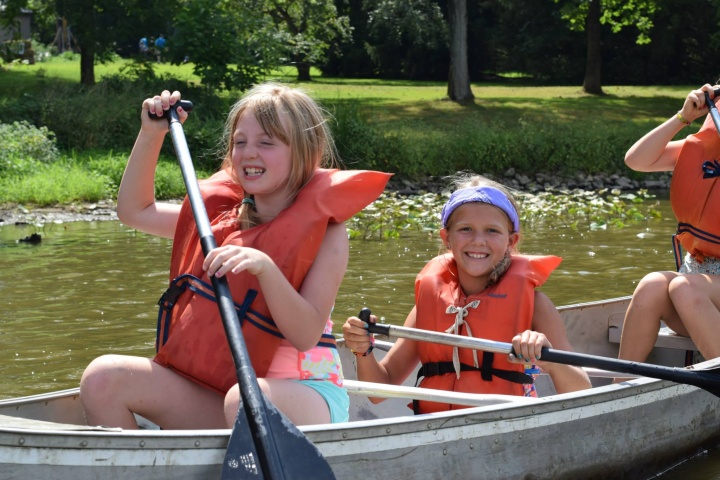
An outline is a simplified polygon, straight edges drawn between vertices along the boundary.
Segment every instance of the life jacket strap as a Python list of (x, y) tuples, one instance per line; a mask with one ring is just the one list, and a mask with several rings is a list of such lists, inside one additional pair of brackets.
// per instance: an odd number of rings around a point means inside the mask
[[(489, 371), (491, 375), (489, 381), (492, 381), (492, 375), (510, 382), (522, 384), (533, 384), (534, 380), (532, 376), (521, 372), (492, 368), (491, 366), (494, 352), (483, 352), (483, 367), (479, 368), (462, 363), (460, 365), (460, 371), (480, 371), (484, 380), (486, 379), (484, 369)], [(437, 362), (423, 363), (418, 372), (415, 386), (418, 386), (421, 378), (447, 374), (457, 374), (452, 361), (446, 362)], [(412, 403), (413, 411), (416, 415), (420, 413), (420, 405), (418, 400), (414, 399)], [(485, 366), (490, 364), (490, 368)]]
[[(179, 298), (186, 290), (190, 291), (216, 303), (213, 286), (190, 274), (183, 274), (174, 279), (158, 301), (159, 307), (156, 340), (156, 351), (167, 342), (170, 330), (172, 311)], [(241, 305), (234, 301), (234, 306), (238, 315), (241, 327), (246, 320), (259, 329), (270, 334), (280, 338), (285, 338), (279, 331), (268, 328), (266, 325), (276, 326), (273, 320), (249, 308), (259, 293), (255, 290), (249, 289)], [(337, 348), (336, 337), (330, 333), (323, 333), (317, 345), (318, 347)]]
[(672, 236), (673, 244), (673, 251), (675, 258), (677, 270), (679, 270), (682, 263), (682, 252), (679, 240), (677, 236), (684, 233), (687, 233), (699, 239), (712, 244), (720, 245), (720, 236), (707, 232), (688, 223), (678, 223), (676, 233)]
[[(479, 371), (483, 376), (483, 380), (489, 381), (492, 381), (492, 376), (494, 376), (513, 383), (524, 384), (532, 384), (533, 380), (532, 376), (516, 371), (494, 368), (490, 367), (488, 370), (491, 374), (489, 380), (487, 380), (483, 374), (483, 368), (477, 368), (473, 366), (462, 363), (460, 363), (461, 371)], [(420, 378), (455, 373), (452, 361), (447, 362), (440, 362), (424, 363), (419, 370), (417, 376), (416, 386), (419, 385)], [(483, 352), (483, 366), (485, 363), (485, 359), (493, 355), (492, 352)]]

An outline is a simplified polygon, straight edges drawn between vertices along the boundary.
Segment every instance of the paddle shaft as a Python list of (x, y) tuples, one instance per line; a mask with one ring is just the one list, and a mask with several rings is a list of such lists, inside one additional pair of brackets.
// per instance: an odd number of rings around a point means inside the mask
[[(715, 126), (719, 136), (720, 134), (720, 114), (718, 111), (717, 107), (714, 102), (709, 96), (708, 92), (704, 92), (706, 103)], [(720, 93), (720, 88), (714, 90), (714, 97), (717, 98)]]
[[(255, 452), (248, 451), (243, 454), (252, 461), (252, 457), (247, 456), (254, 453), (259, 461), (259, 478), (282, 479), (284, 475), (280, 459), (272, 437), (268, 432), (268, 420), (265, 405), (241, 330), (240, 324), (226, 277), (211, 276), (211, 281), (235, 366), (242, 399), (238, 415), (243, 410), (252, 434), (250, 439), (242, 439), (254, 443)], [(217, 246), (206, 211), (183, 129), (175, 107), (168, 110), (169, 126), (174, 146), (199, 234), (201, 246), (205, 256)], [(242, 449), (247, 449), (249, 445), (243, 445)], [(231, 448), (228, 444), (228, 454)]]
[[(543, 347), (540, 360), (550, 362), (582, 367), (589, 367), (671, 381), (700, 387), (720, 397), (720, 378), (714, 370), (703, 371), (661, 366), (564, 351)], [(457, 336), (450, 334), (399, 326), (380, 324), (368, 323), (368, 332), (382, 334), (392, 338), (403, 338), (492, 352), (508, 354), (513, 352), (512, 344), (478, 338)]]

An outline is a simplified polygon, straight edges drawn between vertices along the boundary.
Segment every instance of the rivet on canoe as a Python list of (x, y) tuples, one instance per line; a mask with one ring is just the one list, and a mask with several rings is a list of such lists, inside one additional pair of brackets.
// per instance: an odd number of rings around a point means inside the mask
[(88, 442), (84, 440), (83, 440), (80, 445), (82, 446), (80, 447), (86, 447), (88, 444)]
[(443, 449), (443, 455), (447, 455), (447, 449)]
[(391, 433), (391, 429), (390, 428), (386, 428), (386, 433), (389, 434)]
[(25, 441), (25, 439), (24, 438), (20, 438), (18, 441), (18, 442), (20, 445), (24, 445)]
[(201, 443), (200, 441), (195, 441), (194, 445), (197, 447), (200, 447)]
[(432, 425), (433, 424), (429, 423), (428, 422), (427, 427), (430, 431), (432, 429)]
[(471, 450), (474, 449), (474, 444), (472, 443), (470, 443), (469, 447)]
[(343, 432), (342, 434), (342, 438), (347, 438), (348, 435), (347, 432)]
[(143, 440), (144, 441), (140, 441), (139, 445), (140, 447), (144, 447), (145, 445), (145, 441)]

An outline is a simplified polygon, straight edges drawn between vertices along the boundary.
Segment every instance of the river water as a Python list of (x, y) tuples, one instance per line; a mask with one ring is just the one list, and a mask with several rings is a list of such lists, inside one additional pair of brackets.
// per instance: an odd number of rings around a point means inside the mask
[[(158, 298), (166, 287), (171, 241), (141, 234), (114, 221), (0, 226), (0, 399), (75, 387), (86, 365), (95, 357), (111, 352), (151, 357), (154, 353)], [(655, 270), (674, 270), (670, 238), (674, 230), (674, 220), (666, 200), (660, 202), (661, 218), (640, 222), (623, 228), (591, 229), (538, 222), (525, 229), (520, 251), (530, 254), (555, 254), (565, 259), (542, 289), (558, 306), (629, 295), (645, 273)], [(440, 238), (427, 232), (418, 232), (399, 239), (379, 241), (352, 240), (349, 267), (337, 299), (333, 315), (337, 333), (347, 315), (355, 315), (364, 305), (390, 323), (401, 324), (413, 304), (414, 277), (428, 260), (439, 252)], [(663, 480), (686, 479), (720, 479), (720, 451), (691, 460), (658, 478)], [(42, 243), (32, 244), (17, 241), (35, 233), (42, 235)]]

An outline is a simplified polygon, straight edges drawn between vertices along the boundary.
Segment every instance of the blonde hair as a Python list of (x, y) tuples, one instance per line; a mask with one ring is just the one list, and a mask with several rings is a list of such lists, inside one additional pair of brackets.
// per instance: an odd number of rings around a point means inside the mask
[[(239, 181), (237, 174), (232, 168), (233, 143), (232, 139), (239, 120), (246, 113), (254, 116), (264, 131), (269, 137), (278, 139), (290, 147), (292, 163), (288, 180), (288, 189), (291, 193), (291, 199), (309, 182), (318, 168), (335, 166), (337, 162), (336, 148), (327, 123), (326, 112), (309, 96), (302, 90), (273, 82), (267, 82), (258, 85), (246, 92), (239, 101), (234, 104), (229, 113), (225, 129), (224, 145), (225, 155), (221, 168), (230, 170), (234, 180)], [(240, 228), (245, 229), (261, 223), (253, 204), (243, 203), (238, 210), (238, 221)]]

